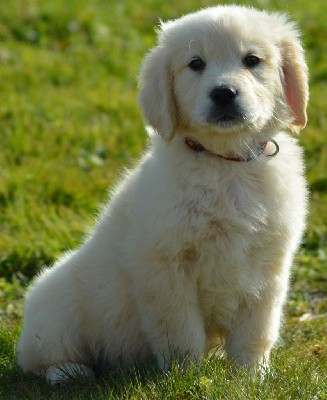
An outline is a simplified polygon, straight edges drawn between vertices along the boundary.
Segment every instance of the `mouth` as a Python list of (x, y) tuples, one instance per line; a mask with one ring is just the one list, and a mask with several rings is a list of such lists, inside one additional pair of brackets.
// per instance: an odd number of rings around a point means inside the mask
[(222, 131), (229, 132), (241, 129), (244, 125), (244, 121), (233, 119), (235, 120), (220, 120), (213, 124), (219, 131)]
[(234, 129), (251, 122), (252, 118), (244, 113), (241, 109), (235, 107), (228, 109), (220, 110), (214, 107), (209, 113), (207, 118), (207, 122), (212, 125), (218, 126), (221, 130), (229, 130)]
[(247, 119), (243, 117), (239, 116), (225, 115), (223, 115), (218, 117), (216, 115), (213, 119), (212, 117), (207, 120), (209, 124), (214, 125), (218, 127), (222, 130), (229, 130), (233, 129), (238, 128), (246, 123)]

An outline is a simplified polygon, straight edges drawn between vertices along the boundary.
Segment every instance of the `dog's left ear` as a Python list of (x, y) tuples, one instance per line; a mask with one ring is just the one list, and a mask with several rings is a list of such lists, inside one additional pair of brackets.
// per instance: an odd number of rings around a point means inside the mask
[(140, 92), (139, 97), (139, 101), (142, 108), (144, 116), (147, 121), (166, 141), (170, 141), (175, 133), (176, 119), (176, 109), (173, 92), (173, 76), (168, 63), (168, 58), (163, 47), (159, 46), (151, 50), (145, 59), (141, 68), (139, 80)]
[(291, 35), (291, 37), (282, 40), (280, 44), (282, 53), (284, 81), (284, 87), (286, 100), (292, 114), (293, 118), (289, 126), (295, 131), (298, 131), (306, 126), (307, 118), (306, 109), (309, 95), (308, 84), (308, 72), (307, 65), (305, 61), (303, 49), (298, 38)]

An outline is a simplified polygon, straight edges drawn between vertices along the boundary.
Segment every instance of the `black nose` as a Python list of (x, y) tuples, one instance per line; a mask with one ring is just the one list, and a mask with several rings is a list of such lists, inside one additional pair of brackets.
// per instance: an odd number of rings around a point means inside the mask
[(218, 86), (214, 88), (213, 88), (211, 92), (210, 93), (210, 97), (217, 106), (223, 107), (232, 104), (238, 93), (238, 92), (235, 88), (227, 86)]

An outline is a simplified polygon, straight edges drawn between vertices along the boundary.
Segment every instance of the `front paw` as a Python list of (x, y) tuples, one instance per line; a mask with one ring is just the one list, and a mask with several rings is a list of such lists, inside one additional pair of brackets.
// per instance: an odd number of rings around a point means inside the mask
[(233, 366), (239, 369), (241, 368), (247, 372), (248, 376), (254, 379), (258, 378), (262, 382), (269, 373), (270, 369), (269, 362), (269, 357), (252, 357), (248, 355), (242, 355), (241, 357), (237, 357), (234, 359)]

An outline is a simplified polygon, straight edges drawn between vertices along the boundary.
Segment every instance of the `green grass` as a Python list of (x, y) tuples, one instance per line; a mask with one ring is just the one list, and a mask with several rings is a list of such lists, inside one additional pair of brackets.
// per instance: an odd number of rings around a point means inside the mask
[(114, 371), (107, 374), (98, 380), (92, 379), (87, 380), (79, 379), (73, 380), (63, 386), (52, 388), (45, 383), (44, 379), (30, 376), (25, 376), (13, 364), (13, 359), (15, 355), (14, 344), (18, 332), (17, 325), (10, 328), (6, 326), (0, 330), (0, 339), (3, 345), (0, 351), (1, 360), (0, 371), (3, 375), (0, 381), (0, 399), (59, 399), (95, 399), (99, 400), (116, 399), (167, 399), (178, 400), (201, 399), (231, 399), (235, 400), (254, 399), (263, 400), (278, 399), (282, 400), (327, 399), (327, 382), (324, 376), (327, 367), (326, 356), (326, 349), (323, 348), (324, 334), (322, 321), (317, 320), (310, 322), (297, 322), (288, 324), (280, 346), (273, 354), (271, 371), (262, 382), (257, 376), (253, 379), (248, 377), (245, 371), (235, 371), (222, 357), (210, 356), (201, 365), (197, 365), (184, 369), (175, 365), (167, 375), (159, 374), (153, 366), (142, 367), (129, 373), (122, 371)]
[(201, 0), (143, 0), (139, 2), (132, 0), (111, 1), (105, 0), (11, 0), (0, 2), (0, 219), (0, 399), (101, 399), (120, 398), (155, 399), (327, 399), (327, 330), (326, 326), (327, 300), (327, 61), (327, 3), (304, 0), (289, 2), (262, 0), (241, 2), (262, 8), (287, 11), (300, 24), (310, 70), (310, 87), (309, 124), (301, 135), (301, 141), (306, 150), (307, 175), (311, 191), (311, 203), (307, 232), (295, 261), (283, 332), (279, 347), (273, 352), (272, 371), (261, 384), (258, 379), (251, 380), (242, 372), (234, 372), (221, 357), (209, 357), (202, 365), (184, 370), (176, 367), (165, 377), (150, 367), (129, 374), (116, 371), (97, 381), (76, 382), (62, 388), (50, 389), (42, 379), (23, 375), (15, 363), (15, 348), (22, 316), (22, 299), (26, 285), (42, 265), (52, 262), (60, 253), (79, 244), (87, 230), (92, 226), (100, 203), (107, 199), (107, 189), (118, 180), (120, 171), (142, 153), (146, 139), (142, 119), (137, 104), (137, 76), (142, 57), (155, 40), (154, 26), (162, 19), (173, 18), (216, 2)]

